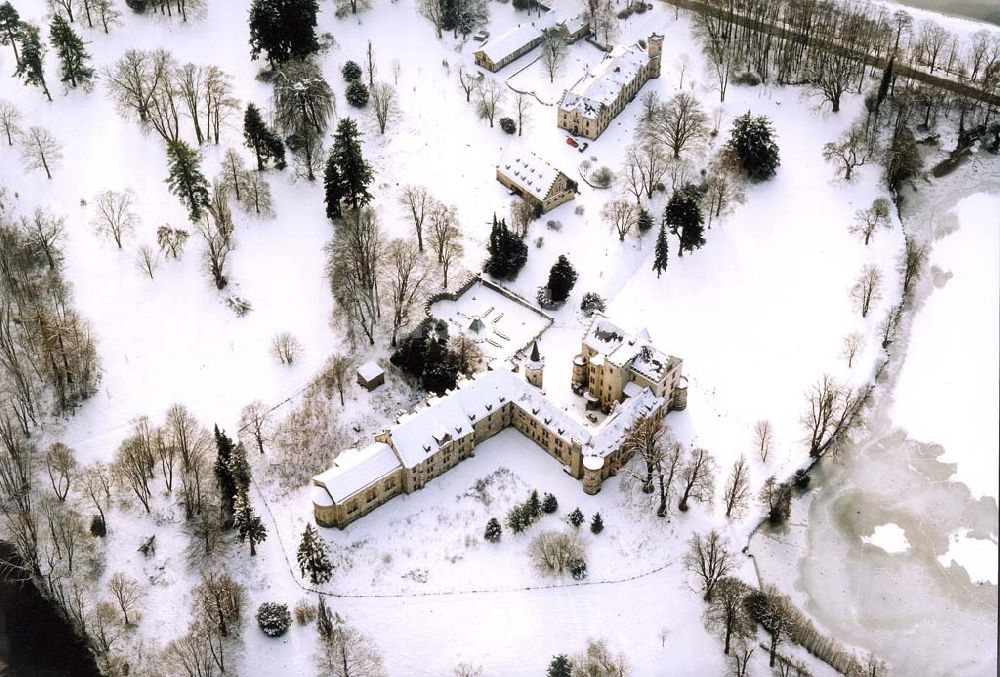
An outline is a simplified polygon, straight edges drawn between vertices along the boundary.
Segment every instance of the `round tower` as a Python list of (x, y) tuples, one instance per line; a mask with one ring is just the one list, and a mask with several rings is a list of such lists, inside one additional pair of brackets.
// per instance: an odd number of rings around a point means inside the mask
[(543, 388), (543, 381), (544, 359), (541, 357), (536, 340), (533, 344), (532, 351), (529, 359), (525, 366), (525, 376), (527, 381), (532, 385), (540, 389)]
[(652, 32), (648, 40), (647, 47), (650, 64), (650, 78), (658, 78), (660, 75), (662, 48), (664, 40), (664, 36)]
[(605, 463), (603, 458), (595, 455), (588, 455), (583, 458), (583, 488), (585, 493), (589, 495), (597, 494), (601, 490), (602, 479), (601, 475)]
[(687, 377), (681, 376), (673, 390), (671, 401), (671, 410), (676, 411), (681, 411), (686, 409), (687, 404), (688, 384)]

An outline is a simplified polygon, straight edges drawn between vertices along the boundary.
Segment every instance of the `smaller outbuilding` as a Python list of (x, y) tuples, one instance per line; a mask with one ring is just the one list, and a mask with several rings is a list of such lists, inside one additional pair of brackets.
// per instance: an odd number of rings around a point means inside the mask
[(357, 383), (366, 390), (371, 391), (384, 384), (385, 380), (385, 371), (373, 360), (360, 366), (357, 370)]

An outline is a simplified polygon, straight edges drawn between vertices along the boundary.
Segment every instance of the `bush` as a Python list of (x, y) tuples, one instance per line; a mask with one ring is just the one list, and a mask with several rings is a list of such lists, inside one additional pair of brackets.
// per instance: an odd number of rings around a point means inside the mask
[(578, 507), (571, 512), (568, 517), (571, 525), (577, 528), (581, 526), (585, 519), (583, 514)]
[(641, 209), (637, 221), (637, 226), (640, 235), (643, 235), (653, 227), (653, 221), (652, 216), (649, 211), (645, 209)]
[(580, 216), (584, 214), (585, 210), (584, 206), (581, 204), (575, 207), (574, 212), (575, 215)]
[(508, 134), (514, 134), (517, 129), (516, 122), (512, 118), (506, 117), (502, 117), (499, 121), (500, 126), (502, 130)]
[(148, 6), (148, 0), (125, 0), (126, 6), (131, 9), (135, 12), (139, 14), (144, 14)]
[(598, 312), (604, 312), (606, 309), (606, 300), (598, 294), (593, 292), (588, 292), (583, 295), (581, 302), (580, 308), (587, 317), (591, 317)]
[(317, 617), (317, 607), (307, 599), (302, 599), (295, 605), (293, 612), (294, 617), (297, 623), (301, 625), (305, 625), (314, 621)]
[(577, 559), (570, 563), (569, 572), (574, 580), (584, 580), (587, 576), (587, 565), (584, 559)]
[(562, 223), (557, 220), (548, 220), (546, 224), (548, 229), (556, 232), (560, 232), (562, 228)]
[(496, 543), (501, 540), (502, 528), (499, 522), (496, 518), (491, 518), (486, 525), (484, 536), (485, 540), (491, 543)]
[(260, 605), (257, 612), (256, 617), (258, 623), (263, 632), (270, 637), (277, 637), (282, 635), (287, 631), (291, 624), (291, 615), (286, 604), (266, 602)]
[(556, 512), (558, 508), (558, 503), (556, 497), (549, 493), (545, 493), (542, 502), (542, 511), (547, 514), (551, 514)]
[(529, 547), (529, 553), (535, 565), (542, 573), (557, 576), (567, 573), (571, 573), (571, 569), (584, 559), (584, 548), (575, 534), (550, 531), (539, 534), (531, 543)]
[(104, 519), (99, 515), (93, 515), (90, 526), (90, 532), (92, 536), (103, 538), (106, 534), (106, 525)]
[(542, 236), (538, 236), (534, 241), (534, 245), (538, 248), (542, 248), (544, 244), (544, 237)]
[(519, 534), (526, 530), (531, 523), (521, 505), (515, 505), (508, 513), (506, 522), (509, 529), (515, 534)]
[(595, 513), (593, 517), (590, 525), (590, 529), (593, 534), (598, 534), (602, 532), (604, 528), (603, 520), (600, 513)]
[(761, 80), (757, 75), (748, 71), (747, 72), (741, 73), (732, 78), (732, 82), (737, 85), (752, 86), (756, 86), (760, 84)]
[(628, 19), (632, 14), (634, 10), (630, 7), (626, 7), (620, 11), (616, 15), (618, 19), (623, 20)]
[(809, 486), (811, 478), (805, 469), (801, 468), (795, 471), (793, 481), (795, 487), (801, 491), (805, 491)]
[(367, 88), (361, 81), (352, 81), (348, 87), (346, 93), (346, 99), (349, 104), (357, 108), (362, 108), (366, 106), (369, 98), (369, 93)]
[(341, 72), (344, 79), (349, 82), (355, 82), (360, 80), (362, 73), (360, 66), (355, 61), (347, 61), (343, 67)]
[(614, 172), (606, 166), (602, 166), (592, 174), (591, 181), (597, 186), (601, 188), (609, 188), (615, 177)]

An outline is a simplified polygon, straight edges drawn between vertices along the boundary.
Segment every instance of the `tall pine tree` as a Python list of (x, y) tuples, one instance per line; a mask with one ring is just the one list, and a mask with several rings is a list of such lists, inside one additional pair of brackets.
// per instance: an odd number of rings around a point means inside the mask
[(284, 169), (286, 165), (285, 156), (285, 149), (279, 137), (265, 123), (258, 108), (252, 103), (248, 103), (244, 117), (244, 137), (246, 146), (254, 151), (257, 161), (258, 171), (263, 171), (267, 163), (273, 161), (276, 168), (280, 170)]
[(578, 275), (574, 268), (565, 255), (560, 255), (555, 263), (550, 270), (547, 286), (548, 286), (550, 299), (556, 303), (561, 303), (565, 302), (577, 279)]
[(248, 496), (248, 492), (242, 491), (234, 498), (234, 525), (237, 530), (237, 537), (241, 543), (248, 542), (250, 546), (250, 556), (256, 556), (256, 545), (264, 541), (267, 536), (267, 531)]
[(699, 202), (699, 195), (693, 186), (687, 185), (674, 192), (664, 211), (663, 223), (669, 228), (672, 234), (678, 235), (679, 239), (678, 256), (683, 256), (684, 251), (690, 252), (706, 244), (703, 235), (703, 217)]
[(345, 196), (343, 183), (335, 156), (331, 151), (325, 166), (324, 177), (324, 189), (326, 210), (326, 214), (329, 219), (333, 220), (342, 216), (342, 202)]
[(188, 216), (191, 222), (195, 223), (200, 220), (207, 210), (209, 202), (209, 194), (208, 183), (200, 168), (200, 154), (182, 141), (168, 143), (167, 149), (169, 172), (166, 182), (171, 193), (179, 198), (188, 211)]
[(256, 60), (262, 51), (266, 52), (268, 60), (273, 67), (292, 59), (303, 59), (318, 51), (319, 45), (315, 31), (317, 23), (318, 0), (253, 0), (249, 18), (251, 59)]
[(351, 208), (356, 210), (370, 202), (373, 198), (367, 189), (373, 178), (372, 168), (363, 157), (360, 142), (360, 134), (354, 120), (350, 118), (343, 118), (338, 124), (330, 157), (335, 164), (341, 186), (340, 191), (341, 200), (350, 204)]
[(322, 584), (327, 582), (332, 578), (333, 568), (329, 559), (327, 546), (311, 523), (307, 524), (301, 539), (297, 554), (297, 559), (302, 577), (308, 577), (312, 584)]
[(214, 429), (217, 452), (216, 462), (213, 468), (220, 494), (220, 511), (224, 525), (230, 525), (234, 510), (234, 503), (237, 492), (237, 486), (231, 472), (231, 461), (235, 447), (231, 439), (218, 429), (217, 424)]
[(779, 149), (774, 140), (774, 131), (769, 119), (764, 116), (753, 117), (749, 111), (745, 114), (735, 119), (730, 139), (727, 144), (734, 152), (746, 176), (752, 181), (763, 181), (772, 177), (780, 164)]
[(12, 47), (15, 58), (15, 63), (20, 63), (20, 58), (17, 47), (17, 43), (22, 39), (22, 25), (19, 14), (15, 8), (9, 2), (5, 2), (0, 5), (0, 44), (8, 44)]
[(235, 489), (235, 493), (248, 492), (252, 478), (251, 471), (248, 460), (245, 447), (242, 442), (238, 442), (233, 449), (228, 460), (229, 470), (229, 475), (232, 479), (233, 484)]
[(488, 248), (489, 257), (485, 263), (484, 270), (490, 275), (498, 278), (511, 279), (516, 276), (527, 260), (527, 246), (522, 239), (508, 229), (504, 219), (497, 220), (495, 213)]
[(94, 69), (89, 66), (90, 56), (86, 51), (82, 40), (63, 17), (58, 13), (53, 15), (50, 25), (50, 40), (59, 58), (62, 72), (61, 81), (74, 88), (80, 85), (87, 85), (93, 81)]
[(666, 235), (666, 222), (661, 225), (657, 238), (655, 249), (653, 269), (657, 272), (658, 279), (664, 270), (666, 270), (668, 263), (668, 243)]
[(25, 22), (22, 26), (21, 39), (21, 56), (15, 72), (15, 76), (22, 78), (26, 84), (42, 88), (48, 100), (53, 101), (48, 89), (44, 73), (44, 54), (45, 50), (40, 38), (38, 28)]

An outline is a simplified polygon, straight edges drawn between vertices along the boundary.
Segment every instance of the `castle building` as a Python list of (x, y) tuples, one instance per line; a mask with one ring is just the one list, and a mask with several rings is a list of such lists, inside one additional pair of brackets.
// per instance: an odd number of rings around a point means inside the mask
[[(646, 338), (629, 337), (604, 319), (592, 323), (583, 341), (588, 383), (602, 393), (605, 382), (601, 370), (589, 371), (599, 355), (611, 354), (628, 363), (622, 387), (616, 393), (605, 420), (595, 427), (586, 425), (546, 397), (541, 389), (544, 361), (535, 343), (525, 367), (526, 379), (511, 370), (495, 369), (464, 381), (444, 396), (429, 398), (425, 406), (398, 418), (392, 427), (378, 434), (367, 447), (342, 451), (331, 468), (313, 477), (312, 499), (315, 521), (321, 526), (342, 528), (401, 493), (412, 493), (467, 458), (474, 456), (477, 445), (508, 427), (515, 428), (562, 464), (571, 476), (581, 481), (585, 493), (598, 493), (604, 480), (617, 473), (630, 457), (624, 443), (637, 422), (650, 419), (660, 421), (667, 412), (686, 402), (686, 387), (680, 379), (681, 361), (653, 349)], [(620, 370), (609, 373), (607, 383), (618, 383)], [(607, 332), (612, 328), (620, 333), (612, 336)], [(574, 361), (574, 381), (578, 373)], [(685, 400), (679, 399), (683, 388)]]
[(569, 90), (565, 91), (558, 107), (557, 126), (577, 135), (595, 140), (634, 97), (647, 81), (660, 76), (663, 36), (654, 33), (649, 38), (645, 49), (639, 43), (629, 46), (617, 46), (597, 65)]

